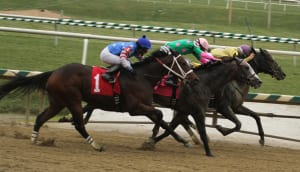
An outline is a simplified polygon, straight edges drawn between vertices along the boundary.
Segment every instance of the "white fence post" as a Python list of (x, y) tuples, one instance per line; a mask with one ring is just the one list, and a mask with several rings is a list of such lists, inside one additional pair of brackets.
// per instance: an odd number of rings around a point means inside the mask
[[(296, 68), (297, 64), (297, 56), (295, 54), (293, 57), (293, 64)], [(294, 44), (294, 51), (296, 51), (296, 44)]]
[(268, 13), (268, 19), (267, 24), (268, 22), (267, 27), (270, 28), (271, 26), (271, 10), (272, 2), (273, 1), (269, 0), (269, 4), (268, 8), (269, 6)]
[(84, 40), (83, 49), (82, 60), (82, 64), (86, 64), (87, 55), (88, 43), (88, 39), (85, 38)]

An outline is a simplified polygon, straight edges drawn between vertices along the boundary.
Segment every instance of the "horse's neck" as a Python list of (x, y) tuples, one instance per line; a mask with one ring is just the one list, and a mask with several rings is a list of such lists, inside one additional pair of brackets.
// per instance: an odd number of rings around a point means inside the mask
[[(231, 64), (225, 64), (223, 65), (215, 66), (214, 69), (208, 72), (202, 73), (204, 72), (199, 72), (198, 75), (200, 79), (200, 83), (201, 82), (209, 88), (212, 93), (221, 88), (229, 82), (233, 80), (237, 72), (237, 67)], [(231, 66), (228, 66), (229, 65)]]
[(249, 62), (250, 65), (257, 74), (263, 72), (263, 70), (262, 72), (259, 65), (260, 65), (259, 59), (262, 58), (262, 54), (257, 54), (256, 57)]
[(163, 76), (167, 74), (168, 71), (161, 65), (159, 64), (150, 64), (152, 65), (148, 65), (140, 66), (135, 69), (137, 74), (141, 80), (142, 81), (146, 81), (152, 85), (153, 86), (155, 86), (159, 80), (161, 80)]
[(237, 81), (235, 80), (229, 83), (231, 83), (229, 86), (235, 89), (242, 97), (246, 96), (246, 93), (248, 93), (250, 86), (246, 83), (241, 81)]

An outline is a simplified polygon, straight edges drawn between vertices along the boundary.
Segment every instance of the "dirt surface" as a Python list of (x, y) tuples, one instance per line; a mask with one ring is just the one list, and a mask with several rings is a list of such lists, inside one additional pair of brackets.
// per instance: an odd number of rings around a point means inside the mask
[(0, 13), (6, 14), (21, 15), (30, 16), (41, 17), (58, 18), (71, 18), (67, 16), (62, 16), (61, 14), (51, 11), (44, 9), (33, 9), (31, 10), (20, 10), (16, 11), (10, 10), (4, 11), (0, 11)]
[[(264, 172), (277, 171), (284, 171), (286, 172), (299, 171), (300, 167), (299, 161), (300, 157), (300, 150), (289, 149), (255, 145), (239, 144), (230, 142), (214, 141), (210, 141), (211, 150), (215, 156), (211, 158), (205, 156), (203, 146), (195, 145), (191, 148), (186, 148), (176, 142), (171, 138), (164, 140), (156, 145), (156, 149), (152, 151), (139, 150), (142, 143), (147, 139), (151, 132), (143, 134), (129, 134), (111, 131), (96, 131), (89, 128), (89, 132), (98, 143), (105, 145), (106, 149), (104, 152), (97, 152), (80, 136), (75, 129), (64, 129), (61, 125), (71, 125), (69, 124), (51, 124), (47, 123), (45, 127), (41, 128), (38, 145), (34, 145), (30, 143), (30, 137), (33, 126), (27, 126), (13, 122), (2, 122), (0, 124), (0, 172), (17, 171), (27, 172), (38, 171), (98, 171), (174, 171), (178, 172), (183, 171), (200, 171), (205, 172), (228, 171), (232, 172), (237, 171), (249, 172), (256, 171)], [(56, 128), (55, 125), (60, 125), (60, 128)]]
[[(109, 131), (104, 130), (100, 131), (89, 127), (88, 131), (98, 143), (105, 145), (106, 149), (104, 152), (97, 152), (83, 139), (75, 129), (70, 129), (70, 124), (47, 124), (41, 130), (38, 144), (34, 145), (30, 143), (30, 137), (33, 126), (27, 126), (14, 122), (9, 122), (0, 115), (0, 172), (11, 172), (20, 171), (24, 172), (43, 171), (60, 171), (62, 172), (87, 171), (91, 172), (96, 171), (139, 172), (154, 171), (190, 172), (198, 171), (207, 172), (224, 172), (228, 171), (233, 172), (250, 172), (254, 171), (265, 172), (275, 171), (282, 172), (294, 172), (299, 171), (300, 167), (299, 161), (300, 157), (300, 150), (281, 148), (266, 146), (262, 147), (258, 145), (249, 144), (235, 143), (217, 140), (210, 142), (211, 150), (215, 156), (212, 158), (206, 157), (202, 146), (195, 145), (191, 148), (186, 148), (172, 139), (168, 138), (157, 144), (155, 150), (151, 151), (145, 151), (139, 149), (141, 145), (151, 134), (151, 130), (143, 134), (139, 132), (133, 132), (127, 133), (109, 130)], [(0, 11), (0, 13), (44, 17), (61, 18), (60, 14), (46, 10), (25, 10), (23, 11)], [(63, 125), (69, 125), (65, 128)]]

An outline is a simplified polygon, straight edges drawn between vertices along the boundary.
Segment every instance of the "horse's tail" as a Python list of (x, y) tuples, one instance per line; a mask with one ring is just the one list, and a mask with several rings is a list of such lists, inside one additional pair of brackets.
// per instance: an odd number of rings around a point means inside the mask
[(1, 99), (8, 94), (13, 91), (15, 92), (13, 93), (20, 93), (24, 94), (29, 93), (35, 90), (45, 90), (46, 88), (46, 84), (48, 80), (48, 79), (53, 72), (54, 71), (50, 71), (46, 72), (33, 76), (30, 77), (18, 76), (10, 81), (0, 86), (0, 99)]

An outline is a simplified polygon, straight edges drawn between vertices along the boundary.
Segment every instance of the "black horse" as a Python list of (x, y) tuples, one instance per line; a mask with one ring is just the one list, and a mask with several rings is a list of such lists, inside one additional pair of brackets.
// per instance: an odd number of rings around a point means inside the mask
[[(224, 136), (229, 134), (235, 131), (239, 131), (241, 127), (241, 123), (235, 114), (238, 114), (250, 116), (254, 118), (257, 124), (258, 130), (260, 137), (259, 143), (264, 146), (264, 133), (260, 117), (260, 115), (270, 115), (270, 113), (264, 114), (266, 113), (261, 113), (255, 112), (244, 106), (243, 103), (247, 96), (249, 90), (249, 86), (246, 82), (234, 81), (227, 84), (224, 89), (220, 90), (215, 94), (214, 98), (211, 103), (211, 107), (216, 109), (217, 112), (221, 114), (226, 118), (232, 121), (235, 125), (235, 127), (231, 129), (225, 128), (221, 126), (215, 126)], [(256, 53), (255, 58), (248, 63), (250, 64), (257, 74), (262, 73), (268, 74), (277, 79), (278, 80), (283, 80), (286, 75), (278, 64), (267, 50), (260, 48), (260, 51)]]
[[(255, 112), (244, 106), (243, 103), (247, 96), (249, 89), (249, 85), (245, 82), (236, 80), (228, 83), (223, 89), (219, 89), (209, 103), (209, 107), (214, 109), (224, 117), (228, 119), (234, 123), (235, 127), (231, 128), (227, 128), (217, 125), (216, 127), (224, 136), (229, 134), (235, 131), (239, 131), (241, 127), (241, 123), (237, 117), (236, 114), (244, 115), (253, 117), (257, 123), (258, 131), (260, 138), (259, 143), (264, 146), (264, 131), (262, 125), (261, 120), (259, 116), (262, 115), (264, 116), (273, 115), (272, 113), (261, 113)], [(249, 63), (256, 73), (264, 73), (270, 75), (278, 80), (283, 80), (286, 76), (285, 74), (269, 52), (267, 50), (259, 48), (259, 52), (256, 52), (255, 58), (249, 62)], [(186, 119), (181, 122), (182, 125), (187, 131), (195, 143), (197, 144), (200, 142), (196, 136), (191, 129), (190, 126), (194, 126), (193, 123), (186, 118)], [(174, 116), (176, 116), (177, 111), (174, 111)]]
[[(202, 141), (204, 145), (207, 145), (203, 141), (207, 142), (207, 138), (203, 138), (200, 130), (205, 130), (205, 113), (207, 109), (210, 99), (213, 95), (228, 83), (234, 80), (245, 83), (249, 84), (255, 88), (257, 88), (263, 83), (259, 80), (253, 84), (249, 79), (252, 77), (259, 78), (249, 64), (243, 61), (241, 66), (235, 68), (231, 65), (231, 66), (222, 65), (218, 66), (219, 65), (213, 65), (213, 67), (207, 67), (206, 65), (202, 65), (199, 67), (194, 69), (194, 72), (199, 76), (200, 80), (199, 84), (193, 84), (193, 88), (192, 86), (191, 89), (182, 89), (182, 92), (188, 92), (191, 94), (184, 93), (188, 98), (183, 99), (184, 102), (181, 103), (178, 108), (175, 109), (177, 113), (174, 116), (170, 123), (170, 127), (174, 129), (180, 124), (189, 125), (191, 122), (188, 121), (188, 115), (191, 114), (194, 118), (193, 111), (187, 112), (189, 111), (182, 111), (181, 108), (185, 107), (192, 96), (198, 104), (201, 109), (201, 113), (200, 117), (202, 122), (200, 124), (196, 121), (196, 125)], [(157, 137), (153, 139), (155, 144), (156, 143), (166, 137), (170, 134), (167, 130), (164, 133)], [(164, 103), (157, 100), (160, 100), (154, 97), (154, 99), (158, 104), (164, 105)], [(246, 69), (250, 70), (251, 72), (247, 73), (247, 77), (241, 77), (246, 75), (245, 74)], [(239, 67), (244, 66), (249, 65), (245, 70), (245, 68)], [(201, 128), (199, 129), (198, 125), (201, 125)], [(185, 85), (182, 87), (186, 87), (189, 85)]]
[[(194, 70), (200, 77), (199, 81), (195, 80), (185, 84), (181, 84), (180, 89), (180, 97), (174, 101), (174, 97), (170, 96), (165, 96), (154, 93), (154, 102), (164, 107), (168, 107), (173, 109), (179, 112), (178, 114), (171, 123), (171, 127), (173, 128), (176, 126), (175, 121), (179, 122), (183, 119), (185, 119), (190, 113), (196, 123), (197, 128), (202, 141), (204, 144), (205, 151), (207, 156), (212, 156), (208, 143), (205, 125), (205, 114), (208, 104), (210, 97), (214, 92), (227, 83), (233, 80), (242, 80), (245, 82), (247, 82), (255, 87), (259, 87), (261, 84), (261, 82), (256, 74), (249, 64), (239, 59), (236, 58), (232, 60), (225, 62), (212, 65), (204, 65)], [(151, 147), (157, 142), (170, 133), (166, 132), (164, 136), (152, 139), (151, 137), (150, 141), (145, 143), (144, 146)], [(89, 104), (84, 107), (84, 109), (87, 113), (86, 118), (86, 123), (91, 116), (93, 109), (97, 108)], [(154, 136), (158, 133), (154, 133), (153, 136)]]
[(32, 142), (36, 144), (40, 128), (44, 123), (57, 114), (66, 106), (71, 113), (76, 129), (87, 141), (95, 149), (100, 151), (104, 148), (97, 144), (87, 132), (85, 128), (83, 119), (82, 100), (91, 105), (104, 110), (110, 111), (127, 112), (133, 116), (143, 115), (148, 117), (155, 124), (153, 133), (156, 133), (160, 126), (170, 131), (177, 141), (184, 143), (187, 142), (170, 129), (166, 122), (162, 120), (162, 112), (152, 105), (153, 99), (153, 87), (159, 80), (162, 76), (166, 75), (170, 71), (183, 79), (197, 80), (198, 78), (192, 71), (190, 67), (182, 56), (166, 55), (158, 51), (154, 51), (151, 56), (138, 63), (133, 66), (135, 73), (131, 73), (126, 70), (121, 71), (119, 78), (120, 87), (120, 94), (117, 96), (112, 96), (96, 94), (92, 94), (92, 91), (99, 91), (98, 84), (104, 84), (97, 82), (95, 88), (91, 90), (91, 81), (98, 78), (96, 76), (92, 78), (91, 75), (93, 71), (91, 66), (74, 63), (63, 66), (55, 70), (43, 73), (30, 77), (18, 77), (0, 86), (0, 98), (2, 98), (11, 92), (19, 93), (27, 93), (36, 90), (46, 90), (48, 94), (49, 106), (41, 113), (37, 116), (31, 137)]

